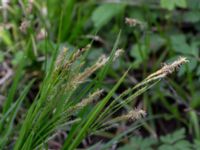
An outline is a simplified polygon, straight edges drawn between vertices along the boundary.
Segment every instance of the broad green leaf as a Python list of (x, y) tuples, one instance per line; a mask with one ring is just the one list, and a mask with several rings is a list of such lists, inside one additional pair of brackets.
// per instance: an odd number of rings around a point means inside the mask
[(199, 42), (192, 42), (190, 46), (191, 50), (191, 54), (196, 57), (197, 56), (199, 56), (199, 44), (200, 46)]
[(139, 66), (144, 60), (148, 58), (149, 51), (148, 51), (147, 47), (143, 44), (136, 44), (132, 49), (130, 52), (131, 57), (135, 58), (135, 62), (134, 60), (133, 65), (135, 68), (139, 67)]
[(23, 51), (19, 51), (15, 53), (15, 56), (13, 60), (12, 59), (12, 63), (13, 65), (17, 65), (23, 57), (24, 55)]
[(170, 39), (171, 39), (172, 48), (173, 48), (175, 52), (178, 52), (182, 54), (191, 54), (190, 46), (186, 43), (186, 38), (184, 34), (174, 34), (176, 35), (172, 35)]
[(90, 53), (89, 53), (87, 58), (89, 59), (91, 64), (95, 61), (96, 61), (96, 58), (98, 58), (102, 55), (103, 51), (103, 49), (101, 48), (93, 48), (95, 49), (91, 49)]
[(92, 15), (92, 18), (91, 18), (94, 24), (95, 28), (99, 29), (100, 28), (106, 24), (109, 23), (112, 18), (123, 11), (125, 7), (125, 5), (119, 4), (113, 4), (109, 3), (111, 4), (104, 4), (100, 6), (96, 9), (94, 11)]
[(200, 12), (196, 10), (193, 10), (189, 11), (185, 13), (183, 19), (185, 20), (183, 21), (194, 23), (198, 23), (196, 22), (200, 21)]
[(162, 0), (160, 1), (161, 7), (162, 7), (169, 10), (174, 10), (176, 6), (183, 8), (186, 8), (187, 6), (186, 0)]
[(190, 59), (190, 63), (186, 64), (188, 65), (188, 71), (191, 72), (196, 68), (198, 63), (196, 59), (192, 58)]
[(155, 149), (162, 150), (193, 150), (192, 147), (196, 147), (200, 144), (196, 141), (195, 144), (195, 146), (193, 146), (193, 144), (186, 140), (185, 139), (185, 130), (183, 129), (179, 129), (181, 130), (178, 130), (173, 133), (168, 134), (164, 136), (162, 136), (160, 140), (151, 138), (150, 138), (132, 137), (130, 143), (129, 143), (119, 149), (122, 150), (128, 150), (132, 149), (143, 150), (151, 150)]
[(193, 145), (194, 149), (199, 150), (200, 150), (200, 141), (196, 139), (194, 141), (194, 147)]
[(178, 130), (171, 134), (169, 134), (165, 136), (161, 136), (160, 140), (164, 143), (168, 144), (172, 144), (179, 140), (183, 139), (185, 136), (185, 129), (183, 128), (179, 130)]
[(173, 148), (174, 147), (168, 144), (163, 144), (165, 145), (161, 145), (158, 149), (159, 150), (172, 150)]
[(160, 3), (161, 7), (169, 10), (173, 10), (175, 8), (175, 4), (174, 0), (161, 0)]
[(150, 47), (152, 51), (156, 51), (160, 49), (165, 43), (165, 41), (160, 35), (156, 34), (152, 34), (151, 36), (150, 34)]
[[(174, 1), (176, 5), (177, 6), (182, 8), (186, 8), (187, 6), (186, 0), (174, 0)], [(170, 0), (168, 0), (168, 1), (169, 1)]]
[(135, 150), (133, 149), (138, 150), (153, 150), (153, 144), (154, 146), (157, 142), (156, 139), (150, 138), (144, 138), (144, 139), (141, 137), (135, 137), (131, 138), (131, 140), (129, 144), (125, 145), (125, 146), (120, 148), (119, 150)]
[(133, 18), (142, 22), (145, 22), (146, 21), (144, 12), (142, 8), (139, 8), (135, 7), (135, 8), (130, 10), (129, 15), (130, 13), (130, 18)]
[(190, 141), (182, 140), (180, 141), (178, 141), (178, 142), (174, 144), (174, 149), (181, 150), (192, 150), (191, 145), (192, 144), (188, 142)]
[(189, 0), (187, 0), (188, 9), (189, 7), (191, 10), (195, 10), (200, 9), (200, 1), (198, 0), (192, 0), (192, 2)]

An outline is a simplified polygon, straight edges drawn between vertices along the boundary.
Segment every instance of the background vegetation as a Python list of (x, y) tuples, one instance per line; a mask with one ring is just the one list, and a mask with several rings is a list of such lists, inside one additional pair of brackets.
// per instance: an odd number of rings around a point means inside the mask
[[(199, 55), (200, 41), (200, 0), (124, 0), (114, 1), (104, 0), (100, 1), (88, 0), (83, 1), (79, 0), (51, 0), (47, 1), (31, 0), (2, 0), (1, 4), (0, 29), (0, 145), (1, 149), (67, 149), (130, 149), (159, 149), (163, 150), (180, 149), (198, 149), (200, 145), (199, 111), (200, 103), (200, 59)], [(147, 89), (154, 85), (152, 89), (136, 97), (131, 97), (133, 93), (129, 93), (125, 98), (132, 98), (132, 102), (124, 105), (120, 105), (120, 109), (109, 117), (107, 121), (111, 120), (134, 108), (141, 108), (146, 111), (147, 116), (136, 121), (119, 121), (114, 128), (93, 134), (102, 125), (103, 119), (106, 115), (111, 113), (105, 107), (114, 109), (110, 100), (117, 99), (122, 92), (139, 83), (150, 74), (160, 68), (164, 62), (172, 62), (180, 56), (185, 56), (191, 61), (176, 72), (155, 85), (151, 83), (144, 87)], [(84, 69), (94, 65), (102, 54), (109, 56), (107, 65), (101, 64), (104, 59), (100, 59), (99, 66), (94, 70), (101, 69), (88, 78), (84, 84), (75, 84), (76, 78)], [(85, 97), (89, 97), (100, 89), (104, 89), (104, 93), (97, 96), (102, 99), (98, 106), (95, 102), (72, 115), (69, 115), (72, 108)], [(58, 72), (54, 72), (56, 58), (66, 47), (69, 53), (68, 60), (71, 64), (70, 71), (61, 67)], [(121, 57), (115, 58), (116, 51), (119, 47), (125, 50)], [(78, 49), (86, 52), (80, 56), (74, 57)], [(60, 111), (54, 117), (53, 105)], [(132, 24), (125, 18), (131, 18), (135, 21)], [(86, 50), (88, 44), (92, 44), (90, 50)], [(100, 114), (106, 114), (101, 117), (97, 119)], [(80, 117), (82, 122), (77, 122)], [(67, 101), (72, 101), (68, 105)]]

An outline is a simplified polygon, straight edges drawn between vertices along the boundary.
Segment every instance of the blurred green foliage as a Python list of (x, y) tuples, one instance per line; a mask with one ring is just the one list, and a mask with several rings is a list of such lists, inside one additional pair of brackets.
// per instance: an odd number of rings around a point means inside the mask
[[(14, 67), (18, 65), (23, 55), (24, 50), (29, 58), (26, 64), (27, 70), (39, 71), (44, 72), (47, 58), (51, 57), (54, 48), (62, 49), (64, 47), (83, 47), (93, 40), (93, 46), (91, 50), (88, 54), (89, 64), (103, 53), (110, 53), (111, 49), (119, 31), (122, 30), (122, 34), (118, 46), (126, 51), (123, 58), (118, 60), (108, 71), (108, 77), (117, 81), (130, 65), (134, 71), (129, 75), (137, 81), (142, 79), (149, 73), (159, 68), (163, 62), (170, 62), (181, 55), (187, 57), (191, 62), (179, 70), (178, 77), (171, 76), (166, 82), (168, 84), (161, 84), (150, 92), (145, 94), (140, 98), (143, 102), (150, 116), (157, 114), (165, 114), (162, 121), (152, 120), (148, 122), (148, 127), (144, 126), (144, 130), (151, 134), (149, 125), (155, 133), (161, 131), (166, 132), (158, 125), (167, 127), (165, 120), (169, 125), (173, 124), (175, 129), (184, 127), (187, 129), (187, 133), (181, 131), (181, 135), (187, 134), (186, 136), (193, 136), (193, 139), (200, 139), (199, 127), (200, 89), (200, 58), (199, 54), (200, 42), (200, 1), (198, 0), (137, 0), (116, 1), (114, 0), (110, 4), (107, 0), (102, 1), (86, 0), (88, 1), (68, 0), (57, 1), (55, 0), (43, 1), (35, 0), (30, 14), (26, 9), (30, 7), (27, 0), (19, 1), (15, 0), (10, 3), (8, 11), (2, 10), (3, 14), (0, 18), (1, 22), (0, 29), (0, 63), (9, 58), (11, 63)], [(130, 28), (125, 22), (125, 17), (129, 17), (138, 20), (143, 23)], [(143, 145), (147, 141), (147, 147), (156, 142), (149, 139), (133, 138), (134, 141), (139, 140)], [(23, 21), (29, 22), (25, 32), (19, 29)], [(128, 81), (122, 86), (129, 87), (133, 84), (132, 79), (127, 79)], [(161, 137), (159, 143), (167, 144), (167, 137)], [(188, 147), (189, 143), (184, 140), (180, 140), (182, 146)], [(41, 34), (44, 28), (46, 35), (42, 38), (36, 38)], [(105, 82), (105, 87), (109, 89), (111, 84)], [(94, 38), (98, 36), (98, 41)], [(8, 53), (12, 55), (8, 58)]]
[(134, 137), (131, 139), (130, 143), (125, 146), (119, 149), (122, 150), (128, 150), (132, 149), (143, 150), (151, 150), (155, 149), (162, 150), (195, 150), (193, 149), (197, 150), (200, 148), (198, 147), (200, 143), (199, 141), (195, 141), (195, 142), (196, 143), (192, 144), (186, 140), (185, 134), (185, 130), (183, 129), (181, 129), (174, 132), (175, 133), (168, 134), (164, 136), (161, 136), (159, 140), (158, 139), (148, 138)]

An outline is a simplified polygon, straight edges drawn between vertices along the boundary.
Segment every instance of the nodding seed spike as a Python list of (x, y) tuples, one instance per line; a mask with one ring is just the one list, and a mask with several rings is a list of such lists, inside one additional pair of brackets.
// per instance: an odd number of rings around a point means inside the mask
[(182, 65), (189, 62), (189, 60), (187, 58), (183, 57), (179, 57), (177, 60), (172, 63), (169, 64), (165, 63), (163, 67), (157, 71), (149, 75), (149, 76), (145, 79), (149, 81), (155, 79), (156, 79), (160, 77), (164, 77), (167, 76), (167, 75), (172, 73), (180, 68), (181, 66)]

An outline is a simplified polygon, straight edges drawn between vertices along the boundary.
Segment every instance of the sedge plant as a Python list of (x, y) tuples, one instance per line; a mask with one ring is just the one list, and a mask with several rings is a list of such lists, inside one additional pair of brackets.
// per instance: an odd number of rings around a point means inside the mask
[[(146, 114), (145, 110), (136, 108), (120, 116), (113, 118), (111, 116), (125, 105), (130, 103), (138, 96), (146, 91), (161, 80), (179, 68), (183, 64), (189, 61), (183, 57), (178, 58), (174, 63), (164, 65), (161, 69), (151, 74), (145, 79), (139, 83), (123, 92), (115, 98), (113, 96), (116, 91), (123, 82), (128, 72), (125, 73), (110, 91), (106, 93), (101, 87), (100, 84), (109, 68), (111, 63), (117, 59), (123, 51), (121, 49), (117, 49), (116, 43), (109, 57), (103, 55), (91, 66), (85, 69), (83, 69), (85, 57), (84, 53), (90, 50), (90, 45), (86, 46), (87, 47), (75, 51), (71, 51), (67, 48), (64, 48), (59, 54), (55, 53), (51, 60), (50, 66), (40, 88), (40, 89), (34, 101), (28, 110), (25, 118), (21, 124), (20, 131), (16, 134), (17, 138), (13, 139), (13, 150), (22, 150), (43, 149), (48, 141), (53, 138), (55, 133), (59, 129), (65, 130), (68, 134), (62, 148), (64, 150), (72, 150), (76, 149), (87, 135), (94, 135), (106, 130), (112, 128), (115, 123), (130, 120), (137, 120), (145, 116)], [(1, 133), (0, 145), (1, 149), (5, 148), (10, 141), (9, 140), (14, 128), (14, 120), (21, 104), (25, 98), (30, 88), (34, 81), (31, 81), (24, 90), (19, 98), (16, 102), (9, 101), (5, 104), (3, 116), (0, 119), (0, 129)], [(99, 69), (101, 69), (94, 79), (91, 82), (87, 83), (90, 76)], [(88, 111), (83, 115), (79, 112), (86, 110)], [(11, 93), (9, 97), (13, 98), (13, 93), (11, 88)], [(80, 88), (83, 88), (84, 83), (84, 90), (80, 94)], [(66, 127), (70, 127), (67, 132)], [(18, 82), (19, 79), (17, 78), (15, 82)], [(94, 107), (87, 108), (92, 105)]]

